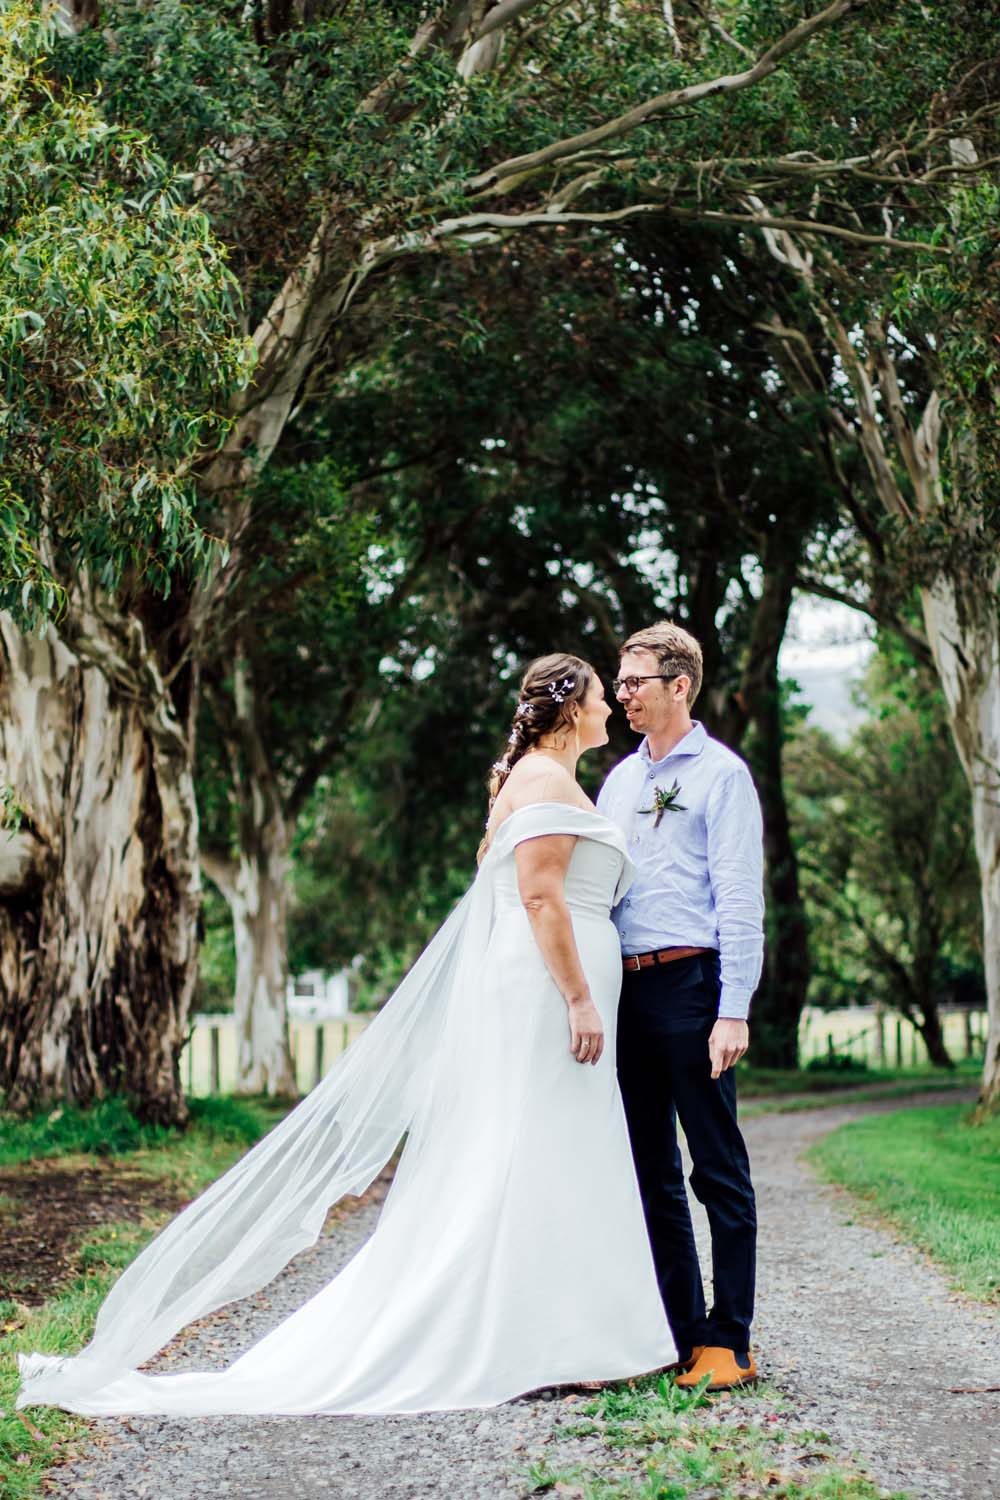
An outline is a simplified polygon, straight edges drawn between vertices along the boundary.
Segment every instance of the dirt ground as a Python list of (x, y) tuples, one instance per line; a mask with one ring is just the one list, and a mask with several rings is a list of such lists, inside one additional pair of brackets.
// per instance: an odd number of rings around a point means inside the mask
[(140, 1222), (147, 1214), (174, 1211), (185, 1201), (169, 1185), (114, 1163), (91, 1162), (68, 1166), (64, 1159), (50, 1163), (37, 1161), (0, 1170), (0, 1299), (11, 1298), (28, 1305), (37, 1305), (53, 1294), (77, 1269), (76, 1251), (83, 1236), (104, 1224), (115, 1222)]

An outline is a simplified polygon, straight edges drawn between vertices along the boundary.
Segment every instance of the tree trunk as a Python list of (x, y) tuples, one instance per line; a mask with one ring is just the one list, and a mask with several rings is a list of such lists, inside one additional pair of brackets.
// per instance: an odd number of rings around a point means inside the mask
[(280, 810), (258, 826), (253, 841), (245, 837), (236, 862), (205, 853), (202, 857), (204, 871), (218, 887), (229, 907), (234, 931), (236, 966), (234, 1005), (238, 1053), (237, 1092), (289, 1096), (298, 1092), (289, 1046), (286, 1003), (287, 968), (287, 836)]
[(941, 1020), (937, 1005), (931, 999), (922, 1003), (918, 1014), (913, 1016), (913, 1022), (927, 1049), (929, 1060), (936, 1067), (953, 1070), (955, 1065), (946, 1048)]
[(237, 634), (231, 664), (232, 698), (217, 681), (207, 681), (209, 700), (214, 706), (231, 768), (230, 797), (234, 805), (235, 854), (202, 852), (202, 866), (226, 899), (232, 917), (237, 962), (234, 1007), (238, 1040), (238, 1092), (290, 1096), (298, 1092), (289, 1046), (286, 1001), (287, 973), (287, 892), (289, 833), (281, 792), (267, 753), (266, 732), (260, 721), (262, 708), (245, 645)]
[(114, 1093), (129, 1095), (144, 1119), (181, 1124), (187, 1115), (177, 1070), (196, 974), (196, 927), (200, 895), (194, 791), (184, 745), (164, 727), (152, 730), (140, 704), (116, 693), (104, 673), (84, 664), (50, 626), (44, 638), (26, 636), (0, 616), (0, 754), (2, 774), (26, 812), (20, 833), (0, 841), (0, 1085), (9, 1108), (26, 1109), (61, 1101), (85, 1104)]
[(811, 971), (806, 914), (799, 887), (797, 857), (792, 837), (783, 779), (784, 728), (781, 708), (778, 656), (786, 628), (798, 562), (797, 538), (777, 530), (770, 533), (761, 554), (765, 571), (763, 591), (754, 616), (747, 661), (740, 692), (753, 732), (751, 760), (762, 805), (767, 889), (765, 966), (752, 1010), (753, 1061), (765, 1066), (794, 1069), (798, 1064), (798, 1043), (801, 1014), (806, 1002)]
[(974, 836), (980, 874), (983, 917), (983, 954), (989, 1016), (981, 1099), (984, 1109), (1000, 1108), (1000, 635), (995, 598), (988, 593), (972, 600), (964, 598), (951, 580), (939, 578), (933, 588), (922, 590), (924, 620), (948, 710), (951, 732), (971, 790)]

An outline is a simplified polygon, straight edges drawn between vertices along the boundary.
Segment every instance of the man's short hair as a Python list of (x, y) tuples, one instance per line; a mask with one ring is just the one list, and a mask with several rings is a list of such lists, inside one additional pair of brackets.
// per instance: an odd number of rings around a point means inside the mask
[(688, 707), (693, 705), (701, 687), (703, 675), (703, 655), (699, 642), (689, 633), (673, 622), (664, 620), (655, 623), (631, 635), (621, 647), (622, 654), (634, 650), (650, 651), (656, 657), (660, 672), (666, 675), (685, 674), (689, 679)]

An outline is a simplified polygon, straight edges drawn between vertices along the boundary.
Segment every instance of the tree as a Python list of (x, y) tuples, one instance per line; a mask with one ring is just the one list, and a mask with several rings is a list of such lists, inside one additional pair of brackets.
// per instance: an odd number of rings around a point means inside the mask
[[(444, 803), (476, 803), (492, 746), (483, 734), (497, 661), (521, 661), (560, 642), (587, 651), (610, 677), (621, 641), (637, 621), (669, 610), (690, 622), (706, 644), (707, 681), (701, 714), (734, 746), (748, 740), (767, 805), (772, 950), (781, 953), (755, 1006), (755, 1052), (793, 1066), (809, 958), (782, 789), (777, 657), (804, 539), (835, 516), (828, 479), (811, 453), (812, 424), (779, 393), (767, 336), (753, 329), (755, 310), (732, 272), (727, 231), (713, 231), (711, 244), (687, 232), (671, 239), (630, 231), (623, 244), (595, 232), (584, 246), (520, 247), (492, 260), (476, 255), (410, 271), (397, 292), (409, 315), (333, 395), (343, 452), (362, 465), (371, 437), (384, 455), (383, 471), (362, 486), (393, 532), (416, 539), (433, 515), (445, 574), (422, 576), (413, 657), (429, 668), (398, 713), (410, 729), (384, 758), (366, 742), (366, 766), (379, 765), (379, 780), (346, 773), (336, 814), (317, 813), (302, 852), (323, 880), (307, 875), (309, 942), (351, 904), (335, 870), (345, 852), (323, 847), (321, 830), (343, 839), (366, 916), (378, 905), (376, 869), (393, 892), (386, 928), (397, 933), (415, 868), (439, 859), (440, 838), (411, 839), (408, 861), (370, 856), (357, 822), (359, 781), (386, 794), (401, 780), (436, 678), (478, 684), (461, 715), (461, 744), (472, 729), (481, 748), (474, 763), (435, 732)], [(396, 850), (411, 819), (428, 832), (436, 814), (422, 790), (431, 768), (414, 758), (403, 805), (374, 822)], [(396, 714), (384, 672), (386, 699), (377, 725), (381, 740)], [(481, 612), (490, 634), (477, 646), (466, 623)], [(756, 553), (764, 560), (762, 587), (743, 577)], [(635, 748), (621, 731), (614, 754)], [(499, 739), (506, 698), (492, 734)], [(351, 954), (365, 947), (356, 930)]]
[[(730, 71), (730, 36), (701, 19), (666, 25), (661, 15), (630, 7), (540, 10), (528, 0), (487, 4), (448, 0), (428, 15), (416, 6), (251, 9), (167, 3), (151, 8), (127, 0), (114, 10), (114, 24), (66, 43), (51, 62), (76, 87), (99, 81), (108, 119), (146, 128), (170, 163), (190, 175), (197, 202), (230, 249), (257, 358), (253, 381), (242, 396), (230, 400), (227, 378), (216, 381), (230, 421), (221, 451), (204, 445), (197, 466), (197, 526), (225, 540), (207, 579), (173, 586), (168, 599), (99, 578), (82, 592), (72, 556), (45, 562), (36, 546), (27, 599), (42, 604), (52, 580), (66, 592), (62, 637), (106, 678), (107, 687), (149, 731), (158, 752), (156, 802), (147, 797), (127, 839), (165, 848), (184, 878), (158, 884), (158, 920), (166, 932), (188, 931), (197, 902), (192, 787), (193, 724), (201, 662), (224, 620), (252, 514), (256, 484), (292, 419), (352, 357), (351, 320), (409, 258), (437, 255), (445, 244), (497, 243), (515, 233), (662, 214), (679, 222), (720, 218), (705, 201), (702, 150), (707, 120), (740, 150), (742, 117), (725, 103), (782, 84), (813, 40), (833, 28), (855, 41), (860, 29), (844, 25), (859, 3), (836, 0), (802, 18), (797, 6), (761, 5), (746, 20), (739, 71)], [(183, 1017), (193, 981), (193, 944), (175, 939), (171, 945), (173, 1013)], [(805, 232), (874, 245), (904, 245), (897, 237), (811, 218)], [(766, 201), (775, 168), (769, 160), (742, 172), (760, 201)], [(17, 969), (29, 950), (13, 931), (3, 963)], [(94, 719), (75, 752), (93, 769)], [(118, 1016), (106, 982), (95, 991), (95, 1008)], [(175, 1026), (162, 1046), (164, 1068), (179, 1044)], [(800, 220), (774, 216), (771, 227), (796, 227)], [(49, 880), (71, 878), (64, 861)], [(177, 1095), (159, 1110), (181, 1112)], [(102, 769), (107, 790), (118, 768)]]
[[(762, 230), (770, 254), (793, 277), (797, 291), (770, 320), (791, 377), (811, 402), (824, 391), (833, 442), (855, 444), (868, 472), (867, 496), (859, 496), (852, 515), (872, 551), (879, 586), (873, 611), (903, 620), (910, 590), (919, 597), (924, 639), (941, 681), (951, 732), (968, 783), (979, 866), (990, 1030), (983, 1076), (983, 1105), (1000, 1103), (1000, 671), (1000, 618), (997, 606), (1000, 560), (1000, 514), (996, 499), (996, 416), (998, 399), (994, 341), (988, 326), (997, 273), (990, 206), (996, 203), (995, 182), (985, 180), (997, 161), (996, 8), (956, 5), (925, 34), (928, 66), (939, 69), (939, 89), (915, 101), (889, 97), (895, 120), (887, 120), (880, 149), (865, 158), (866, 189), (841, 187), (844, 210), (860, 221), (862, 200), (905, 233), (923, 221), (928, 241), (948, 257), (926, 251), (904, 272), (875, 257), (862, 262), (849, 247), (805, 245), (793, 230)], [(923, 168), (918, 181), (900, 181), (899, 156), (919, 156)], [(909, 47), (908, 33), (896, 31), (896, 45)]]
[(949, 734), (943, 697), (930, 670), (896, 647), (882, 653), (869, 671), (866, 698), (876, 713), (841, 748), (821, 732), (806, 728), (797, 735), (790, 752), (796, 827), (815, 943), (819, 954), (818, 985), (835, 999), (873, 999), (901, 1012), (920, 1032), (934, 1065), (954, 1066), (945, 1046), (938, 1006), (955, 972), (980, 972), (977, 869), (965, 782)]
[[(10, 1107), (64, 1094), (86, 1102), (111, 1087), (136, 1095), (153, 1118), (177, 1118), (176, 1066), (193, 972), (197, 902), (197, 824), (184, 711), (191, 680), (168, 684), (145, 648), (157, 594), (181, 560), (203, 558), (208, 544), (193, 515), (190, 461), (221, 429), (214, 402), (246, 372), (245, 351), (233, 328), (234, 286), (204, 216), (183, 202), (172, 173), (135, 132), (106, 124), (93, 102), (51, 85), (47, 70), (52, 31), (30, 6), (0, 8), (0, 167), (4, 248), (0, 253), (0, 312), (6, 379), (0, 438), (2, 444), (0, 622), (0, 765), (22, 812), (16, 832), (5, 838), (0, 879), (0, 1086)], [(61, 624), (32, 634), (49, 613)]]

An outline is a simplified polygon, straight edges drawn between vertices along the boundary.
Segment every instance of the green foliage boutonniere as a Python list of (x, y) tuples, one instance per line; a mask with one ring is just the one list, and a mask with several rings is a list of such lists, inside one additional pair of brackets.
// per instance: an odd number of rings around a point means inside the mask
[(683, 811), (688, 810), (676, 800), (682, 790), (677, 780), (668, 791), (657, 785), (653, 787), (654, 805), (647, 808), (639, 808), (639, 814), (655, 814), (653, 827), (658, 827), (665, 812), (670, 811)]

